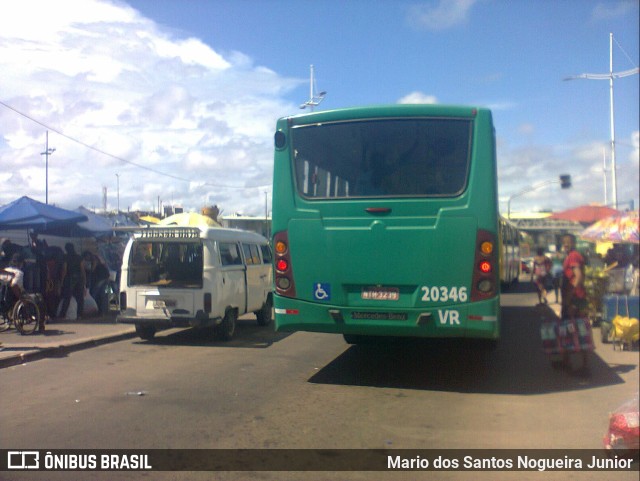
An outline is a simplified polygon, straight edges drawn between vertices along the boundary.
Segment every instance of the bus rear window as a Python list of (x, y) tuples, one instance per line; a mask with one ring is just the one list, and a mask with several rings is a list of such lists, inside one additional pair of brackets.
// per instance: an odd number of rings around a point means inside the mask
[(150, 285), (162, 287), (181, 288), (201, 288), (203, 284), (202, 278), (203, 274), (203, 247), (201, 242), (170, 242), (138, 240), (133, 243), (129, 265), (129, 286), (144, 285)]
[(469, 170), (472, 121), (467, 119), (445, 118), (398, 119), (394, 118), (307, 125), (293, 128), (291, 134), (293, 161), (297, 190), (301, 196), (311, 199), (326, 199), (354, 197), (450, 197), (459, 195), (465, 191)]

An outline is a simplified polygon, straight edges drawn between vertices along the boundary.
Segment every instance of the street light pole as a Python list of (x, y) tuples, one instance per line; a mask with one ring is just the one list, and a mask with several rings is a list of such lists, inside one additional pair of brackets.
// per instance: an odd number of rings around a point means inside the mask
[(314, 107), (319, 105), (323, 101), (325, 97), (327, 92), (323, 91), (317, 94), (315, 93), (316, 87), (314, 72), (314, 65), (310, 65), (310, 94), (309, 100), (300, 105), (300, 109), (304, 109), (308, 106), (313, 113)]
[(117, 213), (119, 214), (120, 209), (119, 206), (119, 175), (120, 174), (116, 173), (117, 183)]
[(48, 145), (48, 129), (46, 132), (46, 138), (45, 151), (39, 155), (45, 155), (45, 204), (49, 205), (48, 204), (48, 157), (55, 152), (56, 148), (49, 148)]
[(613, 204), (615, 209), (618, 209), (617, 186), (616, 164), (615, 151), (615, 137), (614, 114), (614, 101), (613, 82), (614, 78), (620, 78), (640, 73), (639, 67), (616, 73), (613, 72), (613, 33), (610, 33), (610, 66), (609, 73), (605, 74), (591, 74), (587, 73), (568, 77), (562, 80), (588, 79), (603, 80), (609, 79), (610, 107), (610, 127), (611, 137), (610, 141), (611, 157), (612, 181), (613, 185), (612, 188)]

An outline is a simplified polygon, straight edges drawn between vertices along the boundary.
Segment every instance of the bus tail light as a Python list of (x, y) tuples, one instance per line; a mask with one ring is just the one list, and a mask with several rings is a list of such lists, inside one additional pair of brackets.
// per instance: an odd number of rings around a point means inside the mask
[(120, 292), (119, 300), (120, 306), (119, 306), (121, 311), (122, 311), (126, 310), (127, 306), (127, 297), (126, 292), (122, 291), (124, 292)]
[(478, 230), (477, 235), (473, 277), (471, 295), (471, 302), (488, 299), (496, 294), (497, 283), (496, 279), (495, 266), (497, 266), (495, 247), (495, 239), (491, 232), (484, 230)]
[(288, 235), (285, 230), (274, 235), (274, 247), (275, 289), (277, 294), (287, 297), (295, 297), (296, 293), (295, 284), (293, 278), (291, 259), (288, 239)]

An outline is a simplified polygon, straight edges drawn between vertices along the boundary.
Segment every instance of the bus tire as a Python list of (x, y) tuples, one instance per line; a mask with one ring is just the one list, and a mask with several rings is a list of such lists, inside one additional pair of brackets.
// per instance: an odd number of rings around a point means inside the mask
[(258, 326), (266, 326), (270, 324), (273, 316), (272, 313), (273, 308), (271, 295), (269, 295), (266, 300), (261, 309), (255, 312)]
[(229, 308), (226, 312), (224, 317), (220, 325), (216, 326), (215, 331), (215, 336), (218, 340), (225, 341), (230, 341), (233, 337), (235, 331), (235, 327), (237, 318), (237, 312), (235, 309)]
[(136, 332), (141, 339), (149, 341), (153, 340), (156, 332), (156, 328), (150, 325), (146, 325), (136, 324), (135, 327)]

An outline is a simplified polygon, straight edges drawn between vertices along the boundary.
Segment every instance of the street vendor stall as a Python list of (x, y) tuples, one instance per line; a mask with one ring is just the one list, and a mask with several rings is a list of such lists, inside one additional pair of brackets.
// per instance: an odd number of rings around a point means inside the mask
[(640, 242), (639, 229), (639, 214), (637, 210), (604, 219), (595, 223), (581, 234), (582, 239), (592, 242), (612, 242), (612, 247), (605, 256), (606, 266), (602, 269), (588, 273), (587, 279), (591, 284), (591, 297), (603, 296), (601, 299), (591, 299), (591, 304), (600, 307), (601, 321), (601, 338), (603, 342), (611, 341), (622, 347), (632, 347), (638, 340), (638, 313), (639, 305), (638, 288), (638, 246)]

